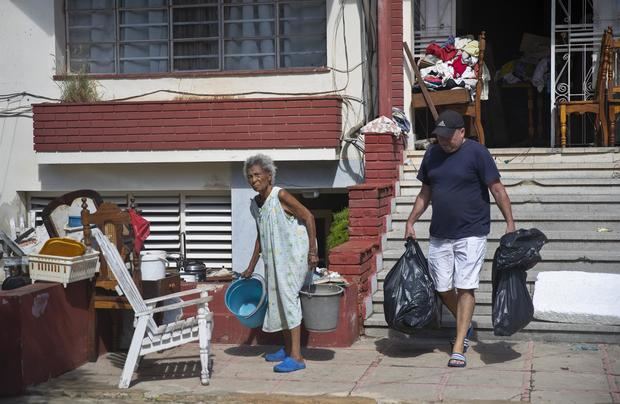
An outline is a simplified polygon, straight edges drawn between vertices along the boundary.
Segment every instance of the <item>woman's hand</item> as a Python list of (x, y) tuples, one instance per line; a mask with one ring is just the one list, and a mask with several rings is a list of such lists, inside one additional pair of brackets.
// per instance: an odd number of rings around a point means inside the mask
[(243, 278), (250, 278), (252, 275), (254, 271), (254, 269), (253, 268), (249, 268), (242, 272), (240, 276)]
[(308, 270), (311, 271), (312, 271), (317, 267), (319, 259), (317, 253), (318, 252), (309, 251), (308, 256)]

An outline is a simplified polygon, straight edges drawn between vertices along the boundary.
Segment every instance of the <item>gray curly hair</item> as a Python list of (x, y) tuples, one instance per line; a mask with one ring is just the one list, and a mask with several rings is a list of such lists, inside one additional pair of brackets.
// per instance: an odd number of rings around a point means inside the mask
[(255, 155), (248, 157), (245, 162), (243, 168), (244, 175), (247, 176), (249, 169), (253, 166), (257, 165), (261, 167), (265, 171), (269, 173), (272, 177), (272, 183), (275, 183), (275, 179), (277, 168), (274, 163), (272, 159), (268, 156), (260, 153)]

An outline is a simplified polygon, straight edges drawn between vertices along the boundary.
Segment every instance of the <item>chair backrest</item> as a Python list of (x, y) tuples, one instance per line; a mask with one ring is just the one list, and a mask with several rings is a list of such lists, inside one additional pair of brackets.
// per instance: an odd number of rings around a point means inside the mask
[(100, 194), (93, 190), (85, 189), (70, 192), (60, 196), (51, 201), (43, 210), (41, 214), (43, 223), (50, 237), (59, 237), (59, 232), (52, 218), (52, 214), (54, 210), (61, 206), (71, 206), (73, 202), (77, 199), (87, 198), (92, 200), (97, 209), (103, 202), (103, 199)]
[[(85, 244), (89, 245), (90, 239), (90, 225), (95, 225), (108, 236), (117, 249), (124, 262), (129, 260), (130, 255), (133, 248), (133, 233), (131, 225), (131, 218), (129, 213), (121, 209), (115, 204), (107, 202), (102, 203), (94, 213), (89, 212), (83, 198), (81, 217), (84, 228), (84, 236)], [(101, 263), (98, 281), (114, 280), (109, 273), (107, 260), (103, 259)], [(138, 273), (138, 267), (134, 268)], [(136, 261), (133, 266), (137, 265)]]
[(607, 78), (607, 95), (609, 99), (618, 102), (620, 99), (620, 39), (616, 38), (613, 38), (613, 33), (611, 27), (607, 29), (610, 31), (608, 45), (605, 53)]
[(599, 51), (598, 63), (594, 93), (594, 99), (604, 104), (608, 79), (610, 60), (611, 55), (610, 50), (611, 43), (613, 39), (612, 27), (608, 27), (603, 33), (601, 40), (600, 53)]

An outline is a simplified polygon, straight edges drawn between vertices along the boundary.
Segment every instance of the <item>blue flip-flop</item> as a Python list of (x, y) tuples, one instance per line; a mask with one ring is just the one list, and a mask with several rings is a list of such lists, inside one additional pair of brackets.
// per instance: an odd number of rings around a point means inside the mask
[[(466, 353), (468, 349), (470, 344), (470, 340), (469, 340), (473, 335), (474, 330), (473, 325), (470, 325), (466, 334), (466, 337), (464, 338), (463, 349), (463, 353)], [(450, 341), (451, 348), (452, 350), (454, 346), (456, 341), (456, 338), (452, 338)]]
[(286, 357), (282, 362), (274, 367), (274, 372), (282, 373), (286, 373), (304, 369), (306, 368), (305, 362), (299, 362), (294, 359), (290, 357)]
[(264, 357), (266, 361), (271, 362), (280, 362), (286, 359), (287, 356), (284, 348), (280, 348), (278, 351), (271, 353), (265, 355)]
[(453, 367), (462, 368), (466, 367), (466, 359), (464, 355), (460, 353), (452, 353), (450, 357), (449, 361), (447, 365), (449, 367)]

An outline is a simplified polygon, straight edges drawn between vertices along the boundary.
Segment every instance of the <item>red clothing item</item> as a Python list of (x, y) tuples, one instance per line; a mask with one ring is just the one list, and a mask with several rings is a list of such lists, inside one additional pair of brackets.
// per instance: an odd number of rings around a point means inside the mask
[(426, 51), (427, 55), (428, 54), (434, 55), (438, 57), (443, 61), (448, 61), (452, 59), (456, 55), (457, 51), (453, 45), (448, 45), (442, 49), (437, 43), (432, 43), (427, 46)]
[(463, 63), (462, 59), (459, 54), (459, 56), (453, 60), (451, 64), (453, 68), (454, 72), (454, 78), (460, 78), (463, 73), (466, 69), (468, 65)]
[(138, 256), (144, 245), (144, 241), (147, 239), (150, 234), (150, 222), (137, 213), (134, 209), (129, 209), (128, 212), (130, 216), (131, 226), (133, 227), (134, 235), (134, 250)]

